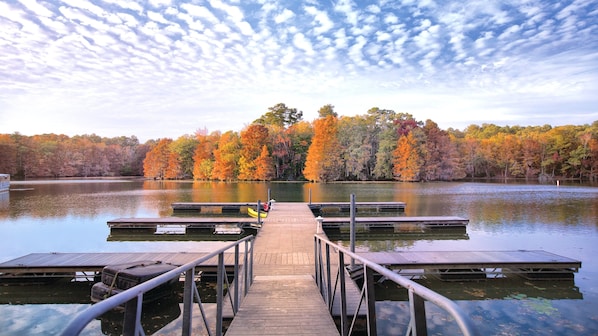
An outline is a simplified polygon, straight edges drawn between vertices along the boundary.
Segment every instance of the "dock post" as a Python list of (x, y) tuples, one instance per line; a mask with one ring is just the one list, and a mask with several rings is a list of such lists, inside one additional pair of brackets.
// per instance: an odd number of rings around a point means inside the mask
[(271, 196), (271, 190), (272, 189), (268, 188), (267, 193), (267, 201), (270, 201), (272, 199)]
[(312, 201), (312, 195), (311, 188), (309, 188), (308, 191), (308, 197), (309, 205), (311, 205)]
[(317, 222), (316, 233), (319, 234), (323, 233), (323, 222), (324, 218), (322, 216), (318, 216), (316, 219)]
[(257, 214), (258, 224), (262, 224), (261, 217), (261, 202), (259, 199), (257, 202)]
[[(350, 251), (355, 254), (355, 238), (356, 240), (355, 231), (355, 224), (356, 226), (355, 219), (355, 194), (351, 194), (350, 197)], [(351, 268), (352, 270), (355, 266), (355, 261), (352, 257), (351, 260)]]

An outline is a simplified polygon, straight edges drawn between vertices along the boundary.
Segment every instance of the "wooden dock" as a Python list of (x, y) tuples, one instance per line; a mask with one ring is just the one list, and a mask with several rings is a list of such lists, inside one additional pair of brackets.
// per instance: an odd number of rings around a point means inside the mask
[(249, 207), (255, 208), (257, 206), (257, 202), (226, 202), (220, 203), (216, 202), (212, 203), (186, 202), (176, 202), (171, 204), (171, 206), (174, 212), (189, 212), (198, 213), (203, 215), (226, 214), (246, 214)]
[[(388, 231), (398, 233), (409, 231), (427, 229), (456, 228), (460, 228), (465, 229), (470, 220), (460, 217), (444, 216), (420, 216), (416, 217), (355, 217), (355, 225), (358, 232), (367, 232), (379, 230)], [(350, 218), (346, 217), (323, 217), (322, 227), (326, 230), (350, 230)]]
[(418, 276), (435, 275), (444, 280), (482, 280), (495, 277), (501, 277), (514, 274), (533, 280), (571, 280), (580, 267), (582, 262), (541, 250), (516, 250), (514, 251), (408, 251), (386, 252), (366, 252), (358, 254), (369, 260), (395, 270), (406, 276)]
[[(405, 211), (405, 202), (355, 202), (355, 209), (357, 213), (401, 213)], [(318, 215), (323, 215), (333, 213), (349, 213), (351, 206), (350, 202), (320, 202), (318, 203), (309, 203), (309, 209)]]
[(220, 234), (241, 234), (243, 229), (255, 227), (258, 220), (250, 217), (160, 217), (158, 218), (121, 218), (110, 220), (107, 223), (112, 233), (141, 232), (161, 234), (176, 233), (180, 234), (207, 233), (205, 232)]
[[(83, 277), (92, 277), (101, 272), (105, 266), (122, 264), (134, 262), (162, 262), (180, 266), (207, 255), (209, 253), (189, 253), (185, 252), (171, 253), (150, 253), (140, 252), (138, 253), (32, 253), (0, 264), (0, 280), (23, 279), (33, 279), (75, 277), (79, 273), (84, 274)], [(218, 258), (214, 257), (195, 269), (199, 271), (216, 272)], [(234, 255), (228, 252), (225, 256), (225, 263), (230, 270), (234, 264)]]
[[(339, 333), (313, 278), (314, 270), (314, 253), (313, 238), (317, 227), (315, 218), (306, 203), (275, 203), (257, 236), (254, 248), (254, 281), (236, 316), (232, 321), (226, 335), (338, 335)], [(357, 287), (353, 284), (354, 301), (358, 292)], [(355, 301), (352, 307), (356, 307)]]

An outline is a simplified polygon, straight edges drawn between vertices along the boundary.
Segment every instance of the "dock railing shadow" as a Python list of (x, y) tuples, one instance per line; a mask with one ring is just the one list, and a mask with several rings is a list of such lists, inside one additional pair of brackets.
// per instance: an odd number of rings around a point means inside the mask
[[(144, 335), (141, 321), (144, 294), (157, 287), (184, 276), (182, 335), (192, 335), (192, 327), (193, 305), (196, 301), (206, 330), (209, 336), (215, 330), (215, 335), (223, 335), (224, 306), (229, 302), (225, 302), (224, 283), (230, 291), (226, 296), (229, 300), (233, 316), (237, 313), (242, 299), (246, 294), (253, 281), (253, 250), (254, 236), (248, 236), (202, 257), (140, 284), (95, 304), (78, 314), (67, 326), (60, 335), (64, 336), (79, 335), (90, 322), (115, 308), (124, 306), (124, 312), (123, 335)], [(216, 325), (214, 329), (210, 325), (195, 282), (195, 268), (216, 256), (218, 259), (217, 273), (216, 314)], [(234, 265), (233, 274), (227, 274), (225, 263), (225, 253), (234, 249)], [(233, 279), (233, 283), (228, 282), (229, 276)]]
[[(360, 313), (361, 305), (365, 303), (367, 335), (377, 335), (375, 306), (374, 279), (374, 273), (377, 273), (391, 281), (407, 289), (409, 294), (409, 306), (410, 320), (406, 335), (420, 336), (427, 335), (427, 326), (425, 300), (432, 303), (444, 310), (454, 318), (464, 336), (479, 335), (472, 322), (456, 303), (445, 297), (431, 290), (380, 265), (363, 258), (347, 249), (330, 241), (323, 235), (316, 234), (314, 247), (315, 263), (315, 276), (317, 285), (331, 313), (335, 303), (340, 305), (340, 331), (342, 336), (347, 336), (353, 333), (355, 324)], [(363, 284), (357, 308), (350, 315), (347, 311), (347, 297), (346, 284), (348, 273), (345, 266), (351, 258), (349, 265), (363, 267)], [(335, 301), (336, 294), (341, 296)]]

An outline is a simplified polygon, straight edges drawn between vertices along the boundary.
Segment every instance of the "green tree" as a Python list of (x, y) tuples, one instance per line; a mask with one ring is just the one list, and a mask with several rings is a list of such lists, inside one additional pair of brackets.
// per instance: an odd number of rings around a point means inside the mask
[(299, 111), (295, 108), (291, 108), (287, 107), (284, 103), (279, 103), (274, 106), (269, 108), (268, 107), (268, 112), (263, 115), (259, 118), (254, 121), (253, 124), (270, 125), (275, 125), (283, 127), (287, 127), (292, 125), (302, 120), (303, 112)]

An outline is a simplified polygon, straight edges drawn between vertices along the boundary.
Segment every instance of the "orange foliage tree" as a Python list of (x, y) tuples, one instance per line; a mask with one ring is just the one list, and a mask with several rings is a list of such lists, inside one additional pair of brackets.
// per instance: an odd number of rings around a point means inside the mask
[(306, 179), (312, 181), (325, 182), (337, 180), (342, 176), (342, 167), (341, 148), (337, 137), (338, 119), (335, 114), (330, 114), (325, 117), (314, 121), (314, 135), (307, 154), (305, 166), (303, 173)]
[(263, 147), (268, 143), (269, 131), (265, 126), (258, 124), (252, 124), (242, 131), (240, 140), (241, 144), (241, 148), (239, 162), (239, 173), (238, 178), (242, 180), (254, 180), (258, 179), (256, 173), (257, 166), (256, 165), (256, 160), (260, 155)]
[(261, 152), (259, 156), (255, 161), (256, 168), (255, 175), (255, 179), (262, 181), (267, 181), (271, 180), (274, 176), (274, 168), (272, 164), (272, 158), (270, 154), (266, 145), (263, 145)]
[(214, 153), (221, 135), (220, 132), (213, 132), (209, 135), (207, 134), (207, 130), (201, 130), (196, 132), (196, 138), (199, 143), (196, 148), (193, 158), (194, 163), (193, 168), (193, 178), (199, 180), (207, 180), (211, 179), (215, 160)]
[(420, 177), (421, 166), (423, 161), (417, 147), (418, 145), (413, 132), (410, 132), (406, 135), (402, 135), (398, 141), (397, 147), (393, 153), (394, 160), (393, 161), (393, 172), (395, 179), (402, 181), (418, 181)]
[(223, 181), (236, 179), (237, 175), (237, 164), (239, 156), (240, 143), (238, 135), (232, 131), (228, 131), (221, 136), (218, 142), (218, 148), (214, 152), (214, 156), (215, 160), (211, 178)]
[(172, 142), (172, 139), (165, 138), (160, 140), (146, 155), (143, 166), (144, 168), (144, 176), (147, 177), (157, 179), (165, 179), (170, 156), (170, 151), (169, 146)]

